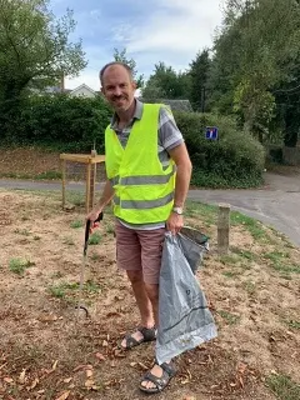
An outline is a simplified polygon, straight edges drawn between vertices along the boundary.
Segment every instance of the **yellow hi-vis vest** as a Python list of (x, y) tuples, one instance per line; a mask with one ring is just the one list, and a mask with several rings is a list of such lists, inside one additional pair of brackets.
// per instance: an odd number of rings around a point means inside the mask
[(158, 136), (159, 112), (161, 105), (157, 104), (144, 104), (143, 113), (141, 120), (136, 120), (133, 124), (125, 150), (122, 146), (114, 130), (108, 126), (105, 132), (105, 155), (106, 171), (107, 177), (112, 184), (115, 191), (114, 202), (114, 215), (129, 223), (136, 224), (143, 224), (159, 222), (167, 220), (172, 210), (174, 198), (176, 167), (174, 162), (170, 159), (170, 165), (164, 170), (158, 156)]

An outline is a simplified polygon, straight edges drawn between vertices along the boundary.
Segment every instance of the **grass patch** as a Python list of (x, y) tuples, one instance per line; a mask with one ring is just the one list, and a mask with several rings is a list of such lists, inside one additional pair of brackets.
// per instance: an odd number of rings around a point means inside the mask
[(67, 191), (66, 198), (66, 200), (67, 202), (79, 207), (85, 205), (85, 195), (83, 192), (75, 191)]
[(256, 291), (256, 287), (255, 283), (251, 282), (253, 281), (247, 280), (249, 281), (243, 282), (243, 286), (245, 290), (246, 290), (249, 295), (253, 295)]
[(288, 376), (282, 375), (271, 375), (266, 379), (266, 383), (267, 385), (276, 396), (281, 400), (299, 400), (300, 396), (300, 385), (292, 381)]
[(270, 261), (271, 263), (272, 268), (289, 278), (289, 275), (293, 273), (300, 274), (300, 265), (293, 264), (290, 260), (290, 256), (288, 252), (272, 251), (274, 252), (266, 253), (264, 254), (264, 258)]
[(231, 271), (226, 271), (221, 274), (228, 278), (234, 278), (239, 275), (240, 275), (240, 273)]
[(57, 171), (49, 170), (51, 171), (47, 171), (34, 176), (34, 179), (39, 180), (61, 180), (62, 178), (62, 173), (58, 171)]
[(218, 207), (214, 205), (205, 204), (201, 203), (188, 201), (186, 205), (185, 214), (186, 217), (195, 218), (199, 218), (201, 221), (201, 223), (206, 223), (207, 225), (211, 225), (216, 223), (216, 220), (218, 211)]
[(90, 236), (89, 241), (89, 245), (97, 245), (101, 242), (102, 238), (102, 236), (97, 232), (95, 232)]
[(293, 329), (298, 330), (300, 330), (300, 321), (290, 320), (286, 320), (284, 321), (286, 325)]
[[(74, 283), (69, 283), (63, 282), (56, 285), (53, 285), (48, 288), (49, 293), (54, 297), (59, 298), (66, 298), (67, 296), (72, 294), (72, 292), (76, 292), (79, 290), (80, 284), (76, 282)], [(102, 287), (92, 281), (87, 281), (83, 286), (83, 291), (89, 294), (98, 293), (102, 290)]]
[(114, 235), (115, 234), (115, 230), (114, 225), (113, 225), (109, 223), (106, 225), (106, 233), (110, 235)]
[(223, 310), (219, 310), (218, 313), (222, 318), (226, 320), (226, 321), (229, 325), (233, 325), (237, 324), (240, 320), (240, 316), (232, 314), (228, 312)]
[(29, 230), (25, 229), (16, 229), (15, 228), (14, 233), (25, 236), (30, 236), (31, 232)]
[(239, 226), (240, 225), (245, 227), (249, 232), (252, 236), (254, 240), (258, 241), (262, 241), (270, 242), (271, 240), (270, 236), (268, 235), (263, 226), (260, 222), (248, 216), (235, 211), (232, 211), (230, 215), (230, 221), (231, 225), (235, 226)]
[(26, 269), (30, 267), (35, 265), (35, 263), (28, 260), (25, 260), (17, 258), (12, 258), (9, 262), (9, 270), (14, 273), (19, 275), (23, 275)]
[(72, 221), (70, 225), (71, 228), (76, 229), (83, 227), (84, 224), (83, 223), (81, 220), (74, 220), (76, 221)]
[(65, 237), (63, 240), (63, 244), (65, 244), (71, 246), (75, 245), (74, 239), (71, 237)]

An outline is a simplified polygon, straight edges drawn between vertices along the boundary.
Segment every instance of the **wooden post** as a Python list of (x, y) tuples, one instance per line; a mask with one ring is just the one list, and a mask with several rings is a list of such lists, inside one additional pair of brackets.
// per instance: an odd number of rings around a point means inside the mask
[(63, 210), (65, 207), (65, 193), (66, 177), (66, 160), (63, 159), (62, 162), (62, 204)]
[(90, 210), (93, 209), (95, 201), (95, 195), (96, 177), (97, 167), (96, 163), (94, 164), (92, 164), (91, 180), (90, 185), (90, 201), (89, 206)]
[(90, 207), (90, 192), (91, 174), (91, 165), (90, 161), (87, 165), (87, 169), (86, 184), (86, 213), (89, 213)]
[(218, 239), (218, 253), (222, 255), (227, 254), (229, 250), (229, 245), (230, 223), (230, 205), (228, 204), (221, 204), (219, 205), (218, 226), (218, 231), (217, 235)]

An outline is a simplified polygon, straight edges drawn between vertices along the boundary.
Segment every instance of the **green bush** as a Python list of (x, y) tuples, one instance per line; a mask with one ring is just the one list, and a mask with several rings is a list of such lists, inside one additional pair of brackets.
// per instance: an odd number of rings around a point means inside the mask
[[(192, 184), (201, 187), (254, 187), (261, 183), (265, 159), (264, 150), (260, 143), (248, 134), (238, 130), (236, 123), (232, 118), (213, 114), (205, 114), (174, 111), (176, 122), (183, 134), (193, 163), (193, 171)], [(0, 137), (2, 146), (5, 140), (10, 145), (36, 145), (49, 148), (61, 152), (90, 152), (95, 140), (98, 153), (104, 153), (104, 131), (110, 120), (112, 112), (105, 100), (99, 95), (92, 99), (88, 98), (71, 97), (61, 94), (55, 95), (33, 96), (24, 100), (16, 116), (11, 122), (11, 129), (7, 131), (6, 138)], [(220, 137), (219, 141), (210, 141), (205, 139), (205, 126), (218, 126)]]
[(104, 148), (104, 131), (110, 120), (111, 112), (107, 104), (100, 95), (93, 98), (86, 98), (72, 97), (62, 94), (56, 95), (32, 96), (23, 100), (19, 113), (17, 117), (18, 121), (14, 121), (14, 129), (9, 131), (5, 140), (9, 143), (20, 144), (24, 145), (31, 144), (48, 146), (60, 151), (66, 151), (81, 152), (90, 151), (95, 139), (98, 152), (103, 152)]
[[(193, 164), (193, 171), (192, 184), (197, 186), (208, 187), (238, 187), (243, 188), (259, 185), (262, 181), (262, 173), (264, 168), (265, 158), (264, 149), (262, 145), (250, 135), (238, 130), (234, 120), (229, 117), (209, 114), (174, 112), (177, 125), (182, 132)], [(205, 130), (206, 126), (217, 126), (219, 129), (219, 141), (212, 141), (205, 139)]]

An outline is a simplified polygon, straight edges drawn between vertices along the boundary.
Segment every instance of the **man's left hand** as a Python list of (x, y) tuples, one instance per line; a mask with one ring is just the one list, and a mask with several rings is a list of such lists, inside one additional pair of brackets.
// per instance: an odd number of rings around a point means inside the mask
[(169, 218), (166, 223), (166, 229), (172, 233), (172, 235), (175, 235), (180, 231), (184, 224), (183, 220), (183, 216), (178, 214), (174, 212), (172, 212), (169, 217)]

